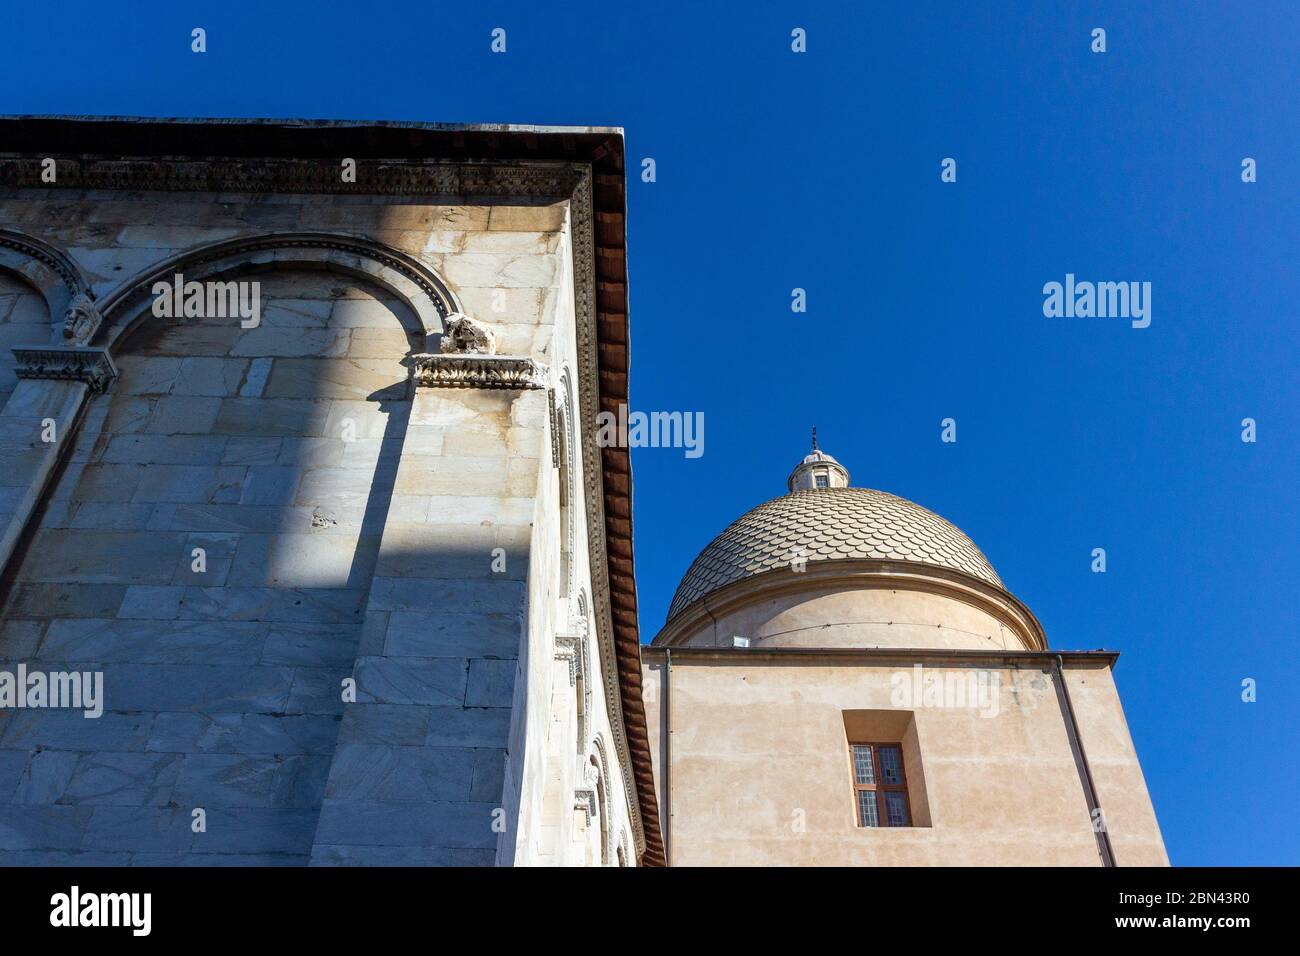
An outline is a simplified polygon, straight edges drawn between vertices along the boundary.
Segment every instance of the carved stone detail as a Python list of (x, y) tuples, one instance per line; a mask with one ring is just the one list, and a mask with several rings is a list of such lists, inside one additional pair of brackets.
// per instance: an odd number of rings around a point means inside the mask
[(553, 468), (558, 470), (561, 464), (560, 455), (560, 428), (554, 388), (547, 389), (549, 425), (552, 463)]
[(447, 354), (478, 354), (493, 355), (496, 350), (496, 337), (492, 330), (482, 323), (462, 313), (452, 313), (443, 320), (444, 330), (440, 346), (441, 352)]
[(72, 299), (65, 314), (62, 334), (64, 339), (75, 345), (84, 345), (90, 341), (102, 322), (102, 317), (91, 296), (86, 293), (80, 293)]
[(12, 351), (18, 361), (14, 371), (17, 377), (23, 379), (49, 379), (82, 381), (89, 385), (92, 392), (100, 393), (106, 391), (117, 376), (117, 370), (107, 351), (103, 349), (72, 346), (16, 347)]
[[(456, 162), (359, 159), (357, 183), (342, 183), (337, 161), (256, 159), (175, 160), (154, 158), (110, 159), (83, 156), (58, 160), (58, 188), (272, 193), (280, 192), (442, 196), (500, 196), (542, 198), (569, 198), (583, 174), (574, 164), (537, 162), (460, 163)], [(0, 159), (0, 186), (43, 186), (41, 157), (4, 157)]]
[(576, 687), (578, 679), (585, 677), (584, 672), (585, 645), (586, 641), (585, 635), (575, 634), (560, 634), (555, 637), (555, 660), (568, 662), (569, 682), (571, 687)]
[(538, 389), (546, 387), (547, 368), (527, 357), (466, 353), (441, 354), (423, 353), (412, 356), (416, 385), (423, 387), (483, 388), (488, 389)]

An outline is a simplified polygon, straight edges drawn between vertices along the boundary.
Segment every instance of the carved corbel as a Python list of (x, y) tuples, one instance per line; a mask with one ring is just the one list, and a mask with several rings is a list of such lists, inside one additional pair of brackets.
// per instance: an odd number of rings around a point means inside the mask
[(106, 392), (117, 376), (117, 370), (106, 349), (51, 345), (32, 347), (17, 347), (12, 350), (17, 360), (15, 375), (21, 379), (40, 379), (84, 381), (94, 393)]
[(102, 323), (102, 316), (90, 294), (80, 293), (72, 298), (65, 313), (62, 334), (63, 339), (74, 345), (86, 345), (91, 339)]

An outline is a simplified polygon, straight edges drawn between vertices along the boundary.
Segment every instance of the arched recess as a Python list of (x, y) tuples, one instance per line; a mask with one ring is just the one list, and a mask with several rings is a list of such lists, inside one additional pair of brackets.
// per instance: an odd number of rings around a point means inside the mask
[(138, 307), (152, 295), (154, 284), (183, 274), (185, 281), (203, 281), (227, 275), (290, 268), (323, 270), (372, 282), (401, 299), (415, 312), (424, 330), (426, 351), (435, 351), (436, 342), (430, 340), (443, 332), (443, 319), (461, 309), (452, 291), (434, 272), (413, 257), (378, 242), (354, 236), (297, 232), (265, 234), (231, 239), (188, 250), (149, 268), (109, 293), (99, 305), (104, 321), (92, 343), (113, 350), (149, 312)]
[(574, 690), (577, 738), (576, 752), (581, 755), (585, 749), (585, 743), (590, 733), (593, 716), (592, 690), (596, 682), (595, 675), (591, 673), (591, 658), (589, 644), (589, 622), (588, 601), (585, 588), (578, 593), (570, 623), (574, 633), (573, 653), (576, 659)]
[(69, 305), (76, 296), (85, 295), (93, 299), (89, 283), (75, 262), (63, 251), (35, 237), (14, 230), (0, 229), (0, 270), (13, 274), (36, 290), (45, 301), (50, 317), (50, 327), (41, 338), (46, 341), (59, 341), (62, 336), (62, 324)]
[(598, 851), (597, 858), (599, 865), (608, 866), (614, 863), (614, 845), (611, 832), (612, 824), (610, 809), (610, 784), (606, 749), (601, 736), (593, 738), (588, 764), (590, 771), (589, 785), (595, 810), (593, 824), (598, 831), (596, 835)]
[[(218, 353), (155, 348), (154, 333), (169, 325), (205, 343), (203, 323), (154, 318), (147, 303), (150, 275), (121, 287), (122, 296), (143, 285), (146, 295), (118, 308), (103, 338), (123, 354), (121, 378), (106, 394), (95, 394), (79, 430), (84, 449), (103, 441), (103, 458), (77, 457), (59, 479), (28, 555), (15, 567), (15, 594), (60, 593), (109, 638), (102, 648), (119, 672), (133, 674), (106, 703), (163, 723), (162, 715), (194, 710), (191, 687), (201, 685), (213, 656), (254, 689), (233, 688), (220, 710), (280, 738), (282, 721), (331, 752), (339, 682), (354, 666), (361, 618), (399, 454), (380, 454), (404, 436), (406, 403), (395, 386), (406, 382), (403, 360), (429, 327), (419, 314), (441, 313), (421, 291), (406, 299), (397, 280), (379, 281), (371, 269), (334, 263), (323, 268), (348, 276), (342, 282), (308, 265), (324, 301), (338, 284), (376, 286), (396, 308), (381, 310), (400, 327), (402, 344), (384, 355), (379, 392), (340, 398), (326, 390), (352, 386), (331, 376), (306, 374), (304, 360), (341, 360), (341, 354), (228, 352), (237, 363), (268, 362), (261, 380), (218, 377), (213, 391), (201, 376), (140, 374), (140, 369), (208, 359)], [(318, 810), (329, 763), (260, 753), (228, 755), (247, 792), (221, 793), (202, 772), (193, 774), (194, 804), (234, 813), (251, 804), (278, 808), (264, 830), (292, 863), (307, 863), (313, 834), (301, 818)], [(334, 399), (372, 406), (375, 425), (346, 454), (357, 479), (332, 490), (330, 480), (308, 493), (300, 482), (321, 453), (333, 454), (337, 432), (299, 429), (328, 417), (313, 418), (315, 403)], [(55, 600), (9, 601), (3, 612), (36, 628), (68, 627), (61, 604), (53, 622)], [(294, 678), (289, 709), (256, 689), (274, 686), (290, 664), (321, 676), (302, 685)], [(272, 257), (265, 285), (295, 279), (303, 263), (321, 263), (306, 246), (302, 256)], [(213, 758), (182, 732), (167, 744), (176, 759), (206, 766)], [(189, 280), (250, 265), (248, 257), (211, 259), (212, 273), (180, 263)], [(161, 621), (152, 605), (160, 594), (175, 597), (182, 616)], [(295, 420), (261, 414), (271, 401), (303, 408)], [(300, 363), (278, 391), (274, 362)], [(120, 809), (147, 820), (156, 807), (131, 805)], [(234, 340), (244, 335), (236, 321), (219, 325)], [(293, 813), (278, 813), (281, 793), (290, 793)], [(87, 514), (64, 512), (60, 504), (88, 504)], [(144, 603), (125, 599), (128, 588), (151, 595)]]

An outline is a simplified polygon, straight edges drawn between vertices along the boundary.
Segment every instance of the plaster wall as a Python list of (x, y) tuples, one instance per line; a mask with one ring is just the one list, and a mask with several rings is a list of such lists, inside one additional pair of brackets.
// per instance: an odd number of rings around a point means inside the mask
[[(927, 671), (996, 680), (995, 706), (927, 706), (898, 699), (899, 687), (912, 684), (913, 664), (904, 652), (888, 664), (819, 660), (812, 650), (791, 663), (724, 651), (715, 659), (675, 657), (669, 679), (662, 650), (645, 651), (650, 736), (672, 865), (922, 865), (1100, 865), (1096, 837), (1048, 666), (923, 664)], [(1167, 865), (1162, 840), (1108, 667), (1066, 668), (1088, 758), (1099, 780), (1100, 799), (1119, 865)], [(907, 828), (857, 827), (848, 745), (853, 719), (864, 712), (875, 741), (902, 743), (915, 825)]]

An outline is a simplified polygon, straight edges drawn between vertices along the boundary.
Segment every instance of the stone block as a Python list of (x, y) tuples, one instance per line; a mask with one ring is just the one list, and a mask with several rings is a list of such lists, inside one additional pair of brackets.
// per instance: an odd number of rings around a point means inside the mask
[(162, 464), (149, 466), (140, 478), (133, 498), (135, 502), (191, 504), (214, 503), (236, 503), (240, 498), (246, 469), (240, 466)]
[[(7, 613), (14, 618), (45, 618), (114, 617), (125, 595), (127, 586), (114, 584), (91, 584), (80, 582), (50, 583), (20, 583), (12, 592)], [(0, 643), (0, 654), (7, 653), (7, 645)]]
[(29, 553), (23, 575), (33, 581), (120, 584), (145, 584), (169, 580), (186, 538), (180, 533), (96, 531), (50, 529), (42, 533), (39, 547)]
[[(41, 647), (41, 659), (84, 662), (113, 662), (147, 664), (239, 664), (257, 661), (270, 625), (258, 622), (186, 621), (171, 619), (61, 619), (52, 621)], [(167, 588), (166, 601), (175, 602), (180, 588)], [(114, 707), (113, 689), (106, 681), (106, 694)], [(165, 607), (160, 613), (177, 613), (174, 607)]]
[(493, 812), (498, 806), (489, 803), (449, 802), (402, 804), (375, 802), (335, 801), (327, 798), (321, 809), (315, 840), (323, 844), (390, 846), (419, 846), (496, 848), (497, 834), (492, 830)]
[(430, 715), (450, 708), (440, 708), (421, 705), (354, 703), (344, 707), (338, 738), (340, 744), (359, 741), (376, 745), (423, 746), (428, 738)]
[(17, 786), (13, 791), (13, 803), (21, 805), (42, 805), (60, 803), (75, 803), (80, 801), (63, 799), (82, 755), (76, 752), (56, 750), (38, 750), (30, 755)]
[(428, 713), (428, 732), (425, 742), (427, 746), (483, 747), (487, 748), (504, 746), (509, 737), (512, 712), (509, 707), (476, 707), (472, 708), (434, 707)]
[(111, 703), (111, 689), (105, 681), (106, 711), (98, 718), (86, 718), (81, 710), (25, 710), (16, 712), (0, 734), (0, 747), (28, 751), (40, 747), (49, 750), (92, 751), (142, 751), (149, 736), (153, 715), (148, 713), (123, 713), (106, 709)]
[(520, 652), (522, 623), (520, 614), (467, 614), (434, 610), (429, 612), (391, 612), (382, 652), (389, 657), (470, 658), (488, 658), (515, 659)]
[(461, 705), (465, 697), (467, 670), (466, 661), (451, 659), (397, 659), (378, 657), (358, 658), (353, 672), (357, 683), (357, 702), (362, 703), (401, 704), (418, 704), (434, 706)]
[(469, 800), (498, 803), (503, 799), (505, 766), (507, 754), (505, 748), (481, 748), (474, 751), (474, 768)]
[(390, 578), (377, 575), (372, 582), (369, 609), (388, 611), (426, 611), (433, 610), (480, 614), (514, 614), (522, 609), (525, 594), (523, 582), (503, 580), (483, 581), (479, 580)]
[(237, 396), (246, 380), (250, 364), (249, 359), (224, 357), (195, 356), (182, 358), (178, 371), (173, 380), (170, 393), (177, 396), (208, 396), (222, 398)]
[(345, 743), (340, 745), (334, 757), (325, 794), (328, 799), (339, 801), (372, 801), (421, 802), (469, 799), (474, 766), (474, 750), (459, 748), (406, 747), (363, 743)]
[(556, 232), (564, 228), (568, 212), (568, 202), (566, 200), (542, 205), (500, 205), (491, 207), (489, 222), (487, 228), (492, 231), (527, 232)]
[(220, 808), (209, 810), (207, 817), (208, 823), (206, 834), (196, 834), (193, 844), (194, 851), (203, 852), (208, 846), (219, 847), (221, 852), (256, 853), (296, 853), (305, 856), (309, 854), (318, 813), (313, 809), (252, 808)]
[(326, 866), (437, 867), (489, 867), (495, 865), (495, 849), (382, 846), (325, 845), (318, 843), (313, 847), (311, 866)]
[(0, 845), (6, 852), (0, 858), (11, 852), (52, 850), (67, 851), (80, 849), (87, 826), (92, 818), (92, 807), (57, 805), (28, 806), (20, 805), (0, 805)]
[(514, 660), (475, 659), (470, 661), (465, 697), (465, 706), (476, 707), (510, 707), (512, 703), (516, 676), (519, 664)]
[(220, 407), (220, 398), (213, 396), (167, 395), (158, 399), (145, 429), (145, 432), (166, 435), (205, 435), (215, 423)]
[(180, 765), (180, 757), (170, 754), (126, 753), (101, 753), (82, 754), (58, 802), (77, 805), (111, 804), (117, 806), (167, 806), (171, 801)]
[[(100, 805), (94, 807), (84, 838), (84, 847), (90, 850), (152, 852), (183, 852), (188, 850), (195, 835), (191, 831), (191, 808), (175, 808), (148, 806), (132, 807)], [(93, 809), (86, 807), (71, 808), (82, 812)]]
[(227, 435), (276, 437), (310, 435), (321, 435), (331, 409), (329, 402), (304, 399), (240, 398), (224, 398), (213, 431)]

